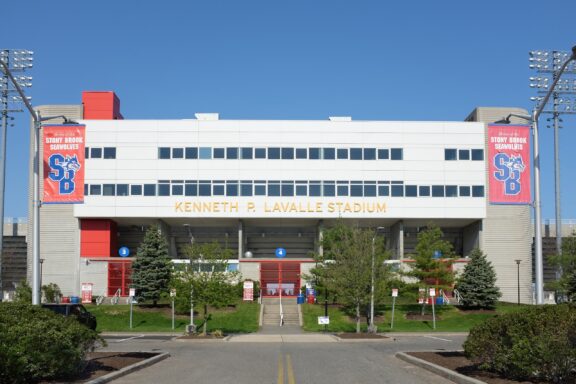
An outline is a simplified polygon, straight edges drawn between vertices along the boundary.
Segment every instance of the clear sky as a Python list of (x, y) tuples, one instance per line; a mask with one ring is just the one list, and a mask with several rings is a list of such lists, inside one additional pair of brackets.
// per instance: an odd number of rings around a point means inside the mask
[[(531, 110), (533, 90), (529, 88), (528, 52), (535, 49), (570, 50), (576, 43), (574, 28), (575, 1), (562, 0), (549, 5), (531, 0), (429, 1), (256, 0), (159, 1), (139, 0), (58, 1), (28, 0), (24, 5), (17, 1), (5, 1), (1, 6), (0, 49), (24, 48), (35, 51), (35, 66), (30, 72), (34, 85), (28, 91), (34, 105), (53, 104), (80, 104), (83, 90), (114, 90), (121, 99), (121, 111), (126, 119), (171, 119), (194, 118), (194, 112), (219, 112), (222, 119), (326, 119), (330, 116), (346, 115), (358, 120), (462, 121), (476, 106), (514, 106)], [(20, 112), (9, 129), (5, 213), (7, 217), (27, 217), (29, 127), (29, 116)], [(561, 134), (562, 219), (576, 219), (575, 170), (576, 116), (565, 115)], [(553, 131), (545, 128), (547, 115), (541, 119), (542, 210), (544, 219), (554, 219)]]

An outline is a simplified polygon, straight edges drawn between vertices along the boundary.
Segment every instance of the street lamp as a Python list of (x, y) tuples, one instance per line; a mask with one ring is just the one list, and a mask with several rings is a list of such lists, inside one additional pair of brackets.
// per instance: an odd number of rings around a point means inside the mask
[(368, 329), (368, 333), (376, 333), (376, 328), (374, 324), (374, 303), (375, 281), (375, 242), (376, 236), (379, 230), (384, 229), (384, 227), (377, 227), (374, 234), (372, 238), (372, 247), (371, 270), (371, 286), (370, 309), (370, 323)]
[(57, 118), (62, 118), (65, 124), (75, 123), (62, 115), (46, 117), (42, 117), (39, 111), (34, 110), (29, 100), (25, 95), (18, 81), (16, 80), (7, 64), (0, 58), (0, 66), (5, 74), (10, 80), (19, 95), (21, 102), (23, 102), (31, 116), (34, 122), (34, 149), (35, 157), (34, 161), (33, 196), (34, 213), (33, 214), (33, 242), (32, 246), (33, 250), (32, 271), (32, 305), (40, 305), (40, 300), (41, 296), (40, 289), (40, 244), (39, 240), (40, 236), (40, 195), (39, 188), (40, 182), (39, 178), (40, 162), (40, 140), (39, 133), (43, 123), (41, 122)]
[(520, 265), (521, 261), (520, 259), (516, 259), (515, 261), (517, 265), (517, 281), (518, 299), (518, 305), (520, 305)]
[(532, 125), (534, 145), (533, 154), (534, 176), (534, 201), (533, 205), (534, 209), (535, 231), (535, 265), (536, 269), (535, 273), (536, 281), (536, 304), (543, 304), (543, 267), (542, 240), (541, 225), (542, 227), (541, 210), (540, 183), (540, 164), (538, 124), (538, 119), (555, 88), (562, 74), (567, 66), (572, 60), (576, 60), (576, 45), (572, 49), (572, 54), (562, 65), (558, 71), (554, 80), (548, 91), (534, 110), (531, 116), (519, 114), (509, 114), (505, 120), (509, 123), (512, 116), (521, 118), (530, 121)]

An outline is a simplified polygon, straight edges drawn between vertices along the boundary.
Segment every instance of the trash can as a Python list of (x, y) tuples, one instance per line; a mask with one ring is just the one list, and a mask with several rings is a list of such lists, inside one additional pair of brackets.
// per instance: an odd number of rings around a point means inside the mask
[(297, 304), (304, 304), (305, 302), (305, 298), (303, 294), (299, 294), (297, 297)]
[(314, 304), (315, 300), (315, 296), (313, 295), (308, 295), (307, 300), (308, 304)]
[(80, 297), (76, 296), (71, 296), (70, 299), (70, 303), (75, 304), (79, 304), (80, 302)]
[(437, 297), (436, 300), (436, 304), (439, 305), (443, 305), (444, 303), (444, 301), (442, 297)]
[(61, 299), (61, 303), (70, 303), (70, 297), (66, 296), (63, 296)]

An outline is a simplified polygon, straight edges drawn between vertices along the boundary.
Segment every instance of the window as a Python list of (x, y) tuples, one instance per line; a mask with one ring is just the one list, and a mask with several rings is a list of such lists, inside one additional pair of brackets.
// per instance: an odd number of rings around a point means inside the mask
[(184, 149), (182, 148), (172, 148), (172, 158), (175, 159), (180, 159), (184, 158)]
[(348, 181), (338, 181), (337, 184), (337, 195), (340, 196), (348, 196), (349, 194), (349, 188)]
[(201, 180), (199, 181), (198, 194), (200, 196), (211, 196), (211, 186), (210, 181), (205, 180)]
[(376, 160), (376, 149), (374, 148), (364, 148), (363, 154), (364, 156), (364, 160)]
[(224, 159), (225, 157), (225, 148), (213, 148), (213, 158), (216, 159)]
[(457, 150), (455, 149), (445, 149), (445, 160), (448, 161), (457, 160)]
[(388, 185), (378, 185), (378, 196), (389, 196), (390, 194), (390, 186)]
[(103, 184), (102, 193), (103, 196), (115, 196), (115, 184)]
[(266, 194), (266, 182), (264, 181), (255, 181), (254, 184), (254, 195), (259, 196), (265, 196)]
[(198, 194), (198, 185), (196, 181), (188, 180), (185, 183), (184, 190), (185, 196), (197, 196)]
[(91, 148), (91, 158), (102, 158), (102, 148)]
[(200, 147), (199, 151), (200, 157), (200, 159), (211, 159), (212, 157), (212, 148), (210, 147)]
[(389, 150), (387, 149), (378, 149), (378, 159), (380, 160), (384, 160), (389, 159)]
[(294, 181), (282, 181), (281, 188), (281, 195), (284, 196), (294, 196)]
[(392, 197), (403, 197), (404, 195), (404, 186), (402, 185), (392, 185), (391, 187)]
[(128, 191), (129, 187), (128, 184), (118, 184), (116, 187), (116, 195), (119, 196), (128, 196)]
[(429, 197), (430, 195), (430, 186), (419, 186), (419, 196), (424, 197)]
[(158, 196), (170, 196), (170, 185), (169, 181), (159, 181), (158, 186)]
[(255, 158), (258, 159), (265, 159), (266, 157), (266, 148), (255, 148)]
[(229, 147), (227, 148), (226, 149), (226, 158), (229, 159), (238, 159), (239, 153), (239, 152), (238, 148), (234, 147)]
[(338, 148), (337, 151), (337, 158), (340, 159), (348, 159), (348, 149), (346, 148)]
[(273, 148), (268, 148), (268, 159), (280, 159), (280, 148), (276, 147), (271, 147)]
[(131, 185), (130, 188), (130, 194), (133, 195), (142, 195), (142, 185)]
[(391, 151), (391, 160), (403, 160), (403, 149), (401, 148), (392, 148)]
[(296, 148), (296, 158), (299, 159), (307, 159), (307, 149), (305, 148)]
[(197, 159), (198, 157), (198, 148), (194, 147), (186, 147), (185, 150), (185, 158), (188, 159)]
[(226, 196), (238, 196), (239, 192), (238, 187), (238, 182), (236, 181), (227, 181), (226, 184)]
[(102, 191), (101, 189), (101, 185), (97, 184), (91, 184), (90, 187), (90, 195), (101, 195)]
[(84, 184), (84, 195), (89, 195), (89, 186), (88, 184)]
[(306, 181), (296, 181), (296, 196), (307, 196), (308, 194), (308, 185)]
[(448, 185), (446, 186), (445, 187), (445, 191), (446, 197), (458, 197), (458, 187), (454, 185)]
[(351, 181), (350, 190), (350, 196), (355, 197), (362, 197), (363, 193), (363, 187), (362, 182), (358, 181)]
[(220, 180), (218, 181), (213, 181), (212, 188), (212, 195), (215, 196), (224, 196), (225, 194), (225, 188), (224, 181)]
[(417, 197), (417, 189), (418, 189), (416, 185), (406, 185), (405, 188), (405, 196), (408, 197)]
[(322, 196), (321, 195), (321, 182), (319, 181), (310, 181), (309, 184), (309, 196), (314, 197)]
[(335, 183), (334, 181), (324, 181), (323, 184), (323, 196), (331, 197), (335, 196), (336, 192)]
[(350, 159), (353, 160), (362, 160), (362, 148), (350, 148)]
[(484, 154), (483, 149), (473, 149), (471, 150), (472, 154), (472, 160), (475, 161), (483, 161), (484, 159)]
[(155, 196), (156, 194), (156, 184), (144, 184), (144, 196)]
[(309, 154), (308, 158), (311, 160), (317, 160), (321, 159), (321, 148), (309, 148)]
[(280, 196), (280, 181), (268, 181), (268, 196), (273, 196), (275, 197)]
[(323, 159), (328, 160), (334, 160), (336, 155), (336, 151), (335, 148), (323, 148)]
[(85, 157), (86, 159), (90, 158), (90, 149), (89, 147), (85, 147)]
[(182, 180), (177, 180), (179, 181), (172, 181), (171, 188), (171, 195), (174, 196), (180, 196), (184, 195), (184, 184)]
[(460, 160), (470, 160), (470, 150), (464, 149), (466, 150), (462, 150), (462, 149), (458, 151), (459, 159)]
[(444, 186), (442, 185), (433, 185), (432, 188), (432, 196), (435, 197), (444, 197)]
[(116, 148), (114, 147), (104, 147), (103, 152), (104, 159), (115, 159), (116, 157)]
[(460, 186), (459, 189), (459, 195), (462, 197), (469, 197), (471, 194), (471, 190), (469, 186)]
[(472, 196), (475, 197), (484, 197), (484, 186), (480, 186), (482, 185), (478, 186), (472, 186)]
[(376, 183), (374, 182), (369, 182), (365, 181), (364, 184), (364, 197), (375, 197), (376, 195)]
[(291, 160), (294, 159), (294, 148), (283, 148), (282, 147), (281, 152), (282, 159), (287, 159)]
[(251, 196), (253, 195), (252, 186), (252, 182), (250, 181), (241, 181), (240, 192), (241, 196)]
[(253, 148), (249, 147), (244, 147), (242, 148), (241, 149), (241, 158), (244, 159), (253, 159)]

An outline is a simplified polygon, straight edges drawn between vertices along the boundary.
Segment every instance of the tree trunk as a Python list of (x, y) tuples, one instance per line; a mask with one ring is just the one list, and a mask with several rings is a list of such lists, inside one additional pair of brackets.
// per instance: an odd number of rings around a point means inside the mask
[(207, 333), (207, 329), (208, 313), (208, 308), (207, 304), (204, 304), (204, 316), (203, 333), (205, 334)]
[(360, 333), (360, 304), (357, 304), (356, 309), (356, 333)]

